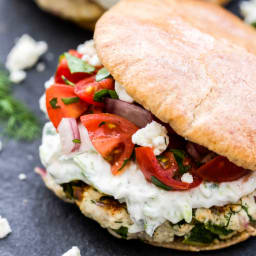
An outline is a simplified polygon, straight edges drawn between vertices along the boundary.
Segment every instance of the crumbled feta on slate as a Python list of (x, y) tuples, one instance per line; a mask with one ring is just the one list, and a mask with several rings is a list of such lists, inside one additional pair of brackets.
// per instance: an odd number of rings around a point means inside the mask
[(25, 79), (26, 75), (26, 73), (22, 70), (29, 68), (30, 68), (35, 65), (38, 60), (40, 56), (46, 52), (48, 47), (46, 42), (40, 41), (41, 42), (36, 42), (33, 38), (26, 34), (22, 35), (18, 40), (15, 44), (15, 45), (10, 52), (7, 57), (6, 65), (7, 69), (11, 72), (10, 77), (11, 81), (16, 83), (20, 82)]
[(167, 134), (167, 130), (165, 127), (158, 123), (154, 121), (153, 121), (144, 128), (138, 130), (132, 137), (132, 142), (135, 144), (142, 146), (147, 146), (153, 148), (154, 152), (155, 155), (159, 155), (166, 150), (167, 147), (169, 143), (169, 138)]
[(128, 95), (124, 87), (121, 85), (116, 81), (115, 84), (115, 90), (120, 100), (125, 101), (129, 103), (133, 103), (134, 100), (133, 99), (130, 95)]
[(39, 72), (43, 72), (45, 69), (45, 64), (41, 62), (39, 62), (36, 67), (36, 70)]
[(190, 173), (186, 173), (182, 175), (181, 180), (182, 182), (191, 183), (189, 184), (193, 183), (193, 177)]
[(73, 246), (70, 250), (63, 254), (62, 256), (81, 256), (79, 248), (75, 246)]
[(23, 81), (24, 79), (25, 81), (26, 76), (26, 72), (22, 70), (16, 70), (18, 71), (13, 71), (11, 72), (9, 77), (10, 79), (13, 83), (19, 83)]
[(256, 22), (256, 0), (253, 0), (249, 1), (245, 1), (241, 2), (240, 7), (241, 13), (244, 17), (245, 18), (245, 22), (251, 24), (255, 22)]
[(23, 173), (20, 173), (18, 177), (21, 181), (26, 180), (27, 176)]
[(101, 66), (101, 63), (98, 57), (96, 50), (94, 46), (94, 41), (92, 40), (88, 40), (90, 41), (87, 41), (83, 44), (79, 45), (77, 49), (79, 53), (83, 54), (82, 60), (83, 60), (89, 63), (90, 65), (95, 66)]
[(7, 219), (6, 218), (2, 218), (0, 215), (0, 239), (2, 239), (6, 237), (6, 236), (12, 232), (12, 231)]

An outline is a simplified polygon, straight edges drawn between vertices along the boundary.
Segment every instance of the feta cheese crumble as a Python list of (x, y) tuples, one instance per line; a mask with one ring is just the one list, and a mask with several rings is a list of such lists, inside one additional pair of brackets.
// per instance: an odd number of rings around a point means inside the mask
[(79, 248), (77, 246), (73, 246), (70, 250), (63, 254), (62, 256), (81, 256)]
[(116, 81), (115, 84), (115, 90), (120, 100), (130, 103), (133, 103), (134, 101), (132, 97), (128, 94), (127, 93), (124, 87)]
[(90, 65), (95, 66), (101, 66), (101, 63), (98, 57), (96, 50), (94, 46), (94, 41), (92, 40), (88, 40), (90, 41), (87, 41), (83, 44), (79, 45), (77, 49), (79, 53), (83, 54), (82, 60), (88, 62)]
[(26, 78), (26, 72), (23, 70), (34, 66), (38, 60), (40, 56), (46, 52), (48, 48), (47, 43), (43, 41), (37, 42), (31, 37), (29, 35), (25, 34), (18, 39), (18, 40), (15, 44), (15, 45), (10, 52), (7, 57), (6, 66), (7, 68), (10, 72), (10, 80), (15, 83), (18, 83), (22, 81)]
[(141, 129), (138, 130), (132, 137), (132, 142), (140, 146), (144, 146), (153, 148), (154, 152), (155, 155), (159, 155), (166, 150), (169, 143), (169, 138), (167, 134), (168, 133), (166, 128), (160, 124), (154, 121), (153, 121), (145, 127)]
[(12, 232), (12, 231), (7, 219), (6, 218), (2, 218), (0, 215), (0, 239), (2, 239), (6, 237), (6, 236)]
[(25, 181), (27, 177), (24, 173), (20, 173), (18, 177), (19, 179), (19, 180), (23, 181), (24, 179)]
[(193, 183), (193, 177), (190, 173), (186, 173), (182, 175), (181, 180), (183, 182), (189, 183), (189, 184)]
[(240, 7), (241, 13), (244, 17), (246, 19), (244, 19), (246, 23), (251, 24), (256, 22), (256, 0), (252, 0), (248, 1), (245, 1), (241, 2)]

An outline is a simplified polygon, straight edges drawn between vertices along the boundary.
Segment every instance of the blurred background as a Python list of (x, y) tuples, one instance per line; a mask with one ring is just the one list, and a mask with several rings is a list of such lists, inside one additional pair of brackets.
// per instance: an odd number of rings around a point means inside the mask
[[(81, 250), (81, 255), (100, 255), (104, 256), (127, 255), (183, 255), (185, 253), (156, 248), (143, 244), (139, 241), (126, 241), (118, 240), (111, 236), (96, 223), (84, 217), (74, 205), (70, 205), (61, 201), (45, 188), (39, 176), (33, 172), (35, 166), (40, 166), (38, 152), (42, 125), (46, 120), (45, 115), (40, 111), (38, 101), (44, 91), (44, 82), (50, 78), (55, 71), (60, 54), (92, 38), (93, 34), (92, 30), (96, 20), (115, 0), (107, 0), (90, 1), (82, 0), (36, 0), (43, 10), (39, 8), (35, 1), (29, 0), (0, 0), (0, 61), (1, 65), (0, 76), (0, 128), (2, 132), (0, 138), (0, 216), (7, 217), (13, 231), (7, 238), (0, 240), (0, 256), (34, 256), (38, 255), (47, 256), (56, 256), (61, 255), (73, 246), (78, 246)], [(24, 71), (14, 73), (12, 78), (4, 71), (8, 55), (15, 43), (24, 34), (28, 34), (34, 39), (33, 43), (38, 50), (37, 58), (33, 66), (26, 70), (26, 78), (24, 78)], [(202, 253), (197, 255), (255, 255), (256, 245), (254, 238), (230, 248), (218, 252)], [(244, 5), (243, 12), (248, 23), (256, 25), (256, 0)], [(225, 1), (225, 8), (241, 16), (240, 5), (242, 1)], [(22, 59), (27, 54), (24, 48), (20, 53)], [(7, 82), (10, 77), (16, 84)], [(195, 255), (190, 252), (185, 255)], [(63, 19), (56, 17), (60, 15)]]

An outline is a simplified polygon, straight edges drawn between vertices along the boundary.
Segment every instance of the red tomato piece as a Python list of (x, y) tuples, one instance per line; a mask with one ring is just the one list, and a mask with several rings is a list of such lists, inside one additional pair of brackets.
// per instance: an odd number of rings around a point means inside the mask
[(199, 178), (195, 175), (193, 175), (193, 183), (190, 184), (174, 179), (174, 175), (178, 172), (178, 166), (172, 153), (168, 152), (167, 156), (169, 159), (168, 168), (166, 169), (161, 166), (153, 152), (153, 149), (149, 147), (139, 147), (135, 149), (137, 162), (146, 179), (151, 182), (152, 180), (152, 176), (156, 178), (160, 181), (165, 185), (173, 189), (174, 190), (187, 190), (193, 188), (197, 186), (201, 183), (201, 179)]
[(115, 175), (121, 173), (123, 165), (125, 160), (128, 160), (131, 156), (134, 148), (134, 144), (132, 142), (131, 137), (138, 129), (134, 124), (127, 120), (114, 114), (101, 113), (99, 114), (91, 114), (85, 115), (81, 117), (81, 121), (88, 131), (90, 139), (92, 143), (96, 149), (107, 161), (111, 163), (112, 167), (112, 173)]
[(90, 104), (92, 104), (96, 106), (103, 106), (104, 104), (100, 102), (96, 102), (94, 101), (94, 97), (95, 93), (103, 89), (113, 90), (114, 88), (114, 80), (111, 78), (107, 78), (98, 82), (96, 81), (95, 80), (95, 76), (91, 76), (91, 77), (84, 79), (77, 83), (75, 87), (75, 92), (79, 98)]
[(69, 104), (64, 104), (62, 100), (64, 98), (77, 98), (77, 97), (74, 93), (74, 88), (71, 86), (66, 85), (62, 84), (54, 84), (46, 90), (46, 103), (47, 111), (49, 118), (55, 127), (56, 128), (57, 128), (60, 122), (63, 117), (68, 117), (77, 118), (81, 116), (87, 109), (88, 108), (88, 104), (80, 100), (76, 102)]
[(250, 171), (243, 168), (237, 166), (231, 162), (225, 157), (221, 156), (218, 156), (213, 159), (202, 166), (198, 169), (196, 171), (199, 177), (200, 177), (205, 180), (215, 182), (227, 182), (234, 181), (250, 173)]
[[(91, 76), (91, 74), (83, 73), (71, 73), (69, 67), (68, 68), (68, 63), (65, 57), (66, 56), (64, 56), (60, 58), (60, 61), (56, 71), (55, 78), (55, 82), (64, 84), (64, 82), (62, 76), (63, 76), (73, 83), (76, 83), (81, 80), (89, 76)], [(70, 54), (78, 58), (82, 58), (82, 54), (81, 54), (74, 50), (69, 50), (69, 54)]]

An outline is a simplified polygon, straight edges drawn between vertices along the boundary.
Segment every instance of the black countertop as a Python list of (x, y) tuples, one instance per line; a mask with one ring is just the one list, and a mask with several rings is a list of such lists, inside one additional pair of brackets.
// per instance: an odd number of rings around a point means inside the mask
[[(215, 252), (193, 253), (187, 253), (153, 247), (144, 244), (139, 241), (130, 241), (118, 240), (110, 235), (95, 222), (84, 217), (76, 206), (62, 202), (46, 189), (38, 175), (33, 170), (35, 166), (40, 165), (38, 154), (38, 147), (40, 143), (40, 138), (32, 143), (27, 143), (4, 140), (3, 150), (0, 154), (0, 215), (8, 218), (13, 231), (6, 239), (0, 240), (0, 256), (60, 256), (74, 245), (80, 247), (82, 256), (104, 256), (145, 255), (150, 256), (156, 255), (160, 256), (169, 255), (175, 256), (188, 255), (251, 256), (256, 254), (256, 242), (253, 238), (227, 249)], [(79, 44), (92, 37), (92, 33), (85, 31), (70, 23), (51, 16), (38, 9), (32, 0), (0, 0), (0, 62), (4, 63), (7, 55), (13, 45), (15, 38), (19, 37), (24, 33), (28, 33), (37, 40), (46, 40), (49, 46), (49, 52), (54, 53), (54, 60), (50, 61), (44, 56), (42, 60), (46, 63), (46, 70), (40, 73), (33, 69), (29, 73), (24, 83), (16, 86), (15, 91), (16, 95), (27, 103), (44, 122), (44, 115), (39, 111), (38, 100), (44, 90), (43, 84), (52, 74), (55, 69), (59, 54), (71, 48), (75, 48)], [(17, 178), (20, 173), (25, 173), (27, 177), (26, 181), (21, 181)], [(229, 7), (233, 10), (237, 10), (237, 4), (235, 0)]]

